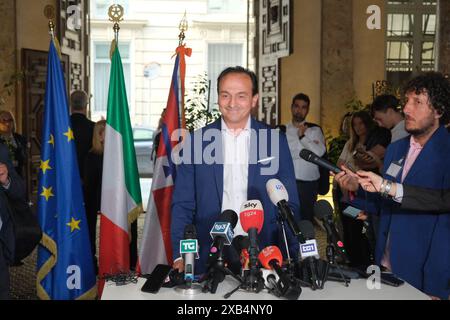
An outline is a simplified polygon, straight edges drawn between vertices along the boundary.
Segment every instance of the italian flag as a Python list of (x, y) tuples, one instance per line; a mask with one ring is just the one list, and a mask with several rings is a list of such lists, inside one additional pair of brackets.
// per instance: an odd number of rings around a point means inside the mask
[[(140, 186), (131, 125), (122, 65), (120, 54), (116, 44), (112, 57), (107, 110), (107, 119), (105, 137), (102, 183), (100, 232), (99, 269), (99, 277), (129, 271), (130, 267), (130, 257), (129, 246), (131, 239), (130, 224), (137, 219), (138, 215), (143, 212)], [(103, 292), (104, 279), (99, 282), (99, 296)]]

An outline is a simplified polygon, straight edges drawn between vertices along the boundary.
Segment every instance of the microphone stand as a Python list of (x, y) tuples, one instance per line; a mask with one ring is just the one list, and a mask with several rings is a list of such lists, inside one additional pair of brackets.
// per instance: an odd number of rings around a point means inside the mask
[[(335, 259), (336, 255), (334, 246), (329, 242), (326, 249), (327, 260), (328, 260), (326, 265), (325, 270), (322, 276), (320, 288), (323, 289), (324, 283), (326, 280), (335, 281), (339, 281), (339, 282), (343, 281), (345, 286), (348, 287), (349, 285), (350, 280), (348, 279), (344, 276), (342, 268), (336, 263)], [(340, 278), (336, 278), (329, 276), (329, 270), (330, 266), (332, 266), (337, 269), (340, 275)]]
[[(283, 239), (288, 257), (287, 264), (286, 268), (288, 273), (292, 280), (300, 286), (306, 287), (310, 287), (309, 283), (295, 276), (296, 272), (295, 268), (296, 268), (295, 264), (293, 263), (292, 262), (289, 251), (289, 247), (287, 239), (285, 225), (284, 220), (279, 210), (279, 214), (277, 220), (281, 227), (283, 234)], [(302, 243), (302, 240), (300, 235), (297, 235), (297, 236), (299, 243)], [(278, 291), (282, 291), (280, 290), (278, 286)], [(277, 296), (279, 295), (274, 294)], [(282, 295), (281, 292), (280, 295)]]

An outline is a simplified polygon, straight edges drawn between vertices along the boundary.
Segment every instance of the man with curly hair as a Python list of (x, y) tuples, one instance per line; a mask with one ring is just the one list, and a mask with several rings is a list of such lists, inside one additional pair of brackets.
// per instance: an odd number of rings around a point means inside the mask
[[(378, 191), (386, 197), (395, 194), (394, 199), (383, 201), (377, 242), (376, 259), (378, 263), (435, 299), (450, 299), (450, 211), (434, 211), (423, 208), (414, 210), (408, 209), (401, 205), (403, 198), (402, 189), (394, 186), (401, 184), (412, 187), (427, 188), (421, 190), (450, 190), (450, 135), (445, 128), (450, 111), (450, 83), (442, 74), (433, 72), (421, 75), (410, 81), (405, 88), (406, 103), (404, 107), (405, 121), (405, 130), (412, 135), (392, 143), (388, 148), (384, 161), (384, 179)], [(347, 170), (336, 176), (336, 181), (342, 186), (349, 190), (361, 192), (361, 188), (358, 189), (358, 179)]]
[[(405, 115), (405, 129), (411, 135), (392, 144), (388, 147), (384, 161), (384, 178), (399, 183), (432, 189), (450, 189), (450, 136), (444, 126), (448, 121), (450, 106), (450, 83), (441, 73), (432, 72), (417, 76), (405, 86), (406, 103), (403, 110)], [(450, 295), (450, 212), (436, 213), (421, 211), (403, 210), (398, 202), (386, 201), (383, 206), (380, 219), (380, 228), (377, 242), (376, 261), (414, 286), (433, 297), (447, 299)], [(389, 192), (390, 187), (388, 183), (384, 186), (385, 193)]]

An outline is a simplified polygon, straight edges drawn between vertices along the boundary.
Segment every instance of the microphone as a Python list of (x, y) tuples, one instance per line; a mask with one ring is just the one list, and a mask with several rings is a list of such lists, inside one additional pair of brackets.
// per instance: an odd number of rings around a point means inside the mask
[(306, 276), (306, 281), (311, 284), (311, 287), (313, 290), (321, 288), (321, 284), (319, 283), (319, 279), (317, 267), (317, 260), (320, 258), (318, 250), (317, 243), (315, 239), (315, 235), (314, 228), (311, 222), (307, 220), (302, 220), (299, 224), (300, 229), (307, 240), (304, 244), (300, 244), (300, 254), (303, 264), (304, 276)]
[(332, 245), (337, 251), (344, 263), (348, 264), (349, 260), (343, 243), (338, 233), (334, 224), (332, 214), (333, 214), (333, 210), (331, 206), (328, 201), (324, 200), (320, 200), (315, 203), (314, 208), (314, 214), (318, 219), (322, 220), (327, 233), (327, 237), (328, 243)]
[(244, 232), (248, 233), (249, 243), (248, 249), (250, 261), (250, 268), (255, 267), (258, 259), (257, 257), (259, 250), (257, 242), (257, 235), (261, 230), (263, 226), (264, 220), (264, 214), (261, 202), (258, 200), (250, 200), (243, 203), (241, 207), (240, 218), (240, 222)]
[(287, 222), (291, 230), (298, 239), (300, 243), (305, 243), (305, 239), (298, 226), (295, 220), (291, 209), (288, 204), (289, 197), (286, 189), (279, 179), (269, 179), (266, 184), (266, 189), (270, 199), (272, 203), (278, 207), (278, 211), (282, 219)]
[(207, 276), (208, 280), (203, 289), (205, 291), (209, 291), (214, 294), (217, 290), (218, 284), (224, 280), (227, 271), (222, 255), (224, 245), (230, 245), (232, 241), (234, 234), (233, 230), (237, 224), (238, 218), (237, 214), (232, 210), (226, 210), (221, 213), (218, 219), (214, 224), (210, 232), (213, 242), (211, 246), (207, 263), (208, 271)]
[(231, 244), (233, 239), (234, 233), (233, 231), (238, 221), (238, 217), (235, 211), (231, 210), (224, 210), (220, 215), (218, 219), (214, 224), (210, 232), (210, 235), (213, 240), (210, 250), (210, 256), (211, 260), (208, 262), (213, 262), (218, 259), (222, 257), (223, 246)]
[(191, 285), (194, 279), (194, 263), (196, 258), (198, 258), (198, 243), (196, 230), (194, 225), (190, 224), (185, 226), (184, 233), (184, 239), (180, 241), (180, 253), (184, 258), (185, 265), (184, 272), (184, 278), (189, 287)]
[(342, 170), (335, 165), (324, 159), (320, 157), (311, 151), (307, 149), (302, 149), (300, 152), (299, 156), (304, 160), (310, 162), (326, 169), (335, 173), (336, 174), (340, 173)]
[(249, 243), (248, 251), (249, 255), (249, 266), (250, 270), (248, 279), (250, 289), (257, 292), (261, 291), (264, 287), (264, 281), (257, 267), (259, 249), (257, 241), (257, 235), (262, 229), (264, 221), (264, 214), (261, 202), (258, 200), (248, 200), (241, 205), (240, 222), (244, 231), (248, 233)]
[(301, 292), (301, 288), (291, 281), (290, 277), (284, 272), (281, 266), (282, 264), (282, 254), (280, 250), (277, 246), (268, 246), (261, 251), (258, 257), (260, 262), (263, 267), (270, 270), (275, 270), (279, 278), (282, 285), (277, 284), (277, 288), (280, 292), (281, 296), (283, 296), (290, 300), (297, 300)]

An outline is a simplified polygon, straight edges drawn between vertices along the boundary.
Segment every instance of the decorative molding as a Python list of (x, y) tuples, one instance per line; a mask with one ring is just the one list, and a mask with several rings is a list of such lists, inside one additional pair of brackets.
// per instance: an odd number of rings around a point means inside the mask
[(258, 56), (260, 93), (259, 119), (271, 125), (278, 125), (280, 120), (279, 103), (279, 84), (280, 78), (279, 59), (291, 54), (291, 35), (290, 18), (292, 6), (292, 1), (288, 0), (259, 0), (258, 24), (259, 44)]

